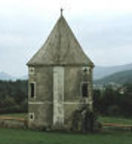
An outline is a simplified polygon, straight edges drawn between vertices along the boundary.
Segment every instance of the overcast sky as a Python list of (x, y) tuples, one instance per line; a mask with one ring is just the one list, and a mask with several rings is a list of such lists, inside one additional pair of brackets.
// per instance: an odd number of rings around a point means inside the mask
[(132, 63), (132, 0), (0, 0), (0, 71), (3, 71), (15, 76), (21, 76), (26, 74), (27, 70), (26, 63), (41, 46), (45, 41), (53, 27), (60, 15), (60, 7), (64, 8), (63, 14), (77, 38), (81, 45), (83, 49), (86, 53), (96, 65), (105, 66), (121, 65), (123, 64)]

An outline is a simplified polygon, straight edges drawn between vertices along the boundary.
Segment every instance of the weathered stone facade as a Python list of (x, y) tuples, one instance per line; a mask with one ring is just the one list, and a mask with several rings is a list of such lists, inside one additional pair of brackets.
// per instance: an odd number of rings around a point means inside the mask
[(64, 128), (69, 129), (72, 127), (72, 118), (75, 111), (84, 105), (88, 106), (91, 111), (92, 109), (92, 71), (94, 66), (90, 59), (86, 56), (80, 46), (67, 23), (63, 16), (61, 15), (55, 26), (52, 31), (44, 45), (42, 47), (33, 57), (28, 63), (29, 71), (29, 98), (28, 102), (29, 110), (29, 115), (28, 126), (31, 128), (41, 128), (39, 129), (47, 128), (60, 129)]

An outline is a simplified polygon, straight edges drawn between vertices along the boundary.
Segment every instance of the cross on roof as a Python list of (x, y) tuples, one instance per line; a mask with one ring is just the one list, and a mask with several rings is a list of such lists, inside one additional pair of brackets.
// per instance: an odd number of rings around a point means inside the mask
[(61, 15), (62, 17), (63, 14), (63, 8), (60, 9)]

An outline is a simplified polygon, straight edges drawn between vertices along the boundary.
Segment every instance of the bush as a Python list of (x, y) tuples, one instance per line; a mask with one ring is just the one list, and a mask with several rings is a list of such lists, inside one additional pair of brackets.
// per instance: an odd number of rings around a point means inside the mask
[(118, 105), (113, 105), (109, 106), (107, 111), (108, 113), (108, 115), (113, 116), (119, 116), (120, 112), (120, 109)]
[(27, 81), (21, 81), (19, 80), (14, 82), (12, 81), (0, 81), (0, 99), (1, 97), (0, 106), (0, 113), (8, 113), (23, 112), (27, 112), (27, 105), (28, 107), (27, 98), (27, 92), (28, 94), (27, 90), (28, 84), (27, 86)]
[(102, 90), (94, 90), (94, 95), (93, 99), (94, 101), (93, 105), (95, 110), (96, 111), (102, 115), (117, 116), (124, 116), (131, 117), (132, 115), (132, 110), (131, 112), (132, 104), (132, 84), (127, 85), (127, 84), (122, 86), (125, 90), (123, 94), (120, 93), (119, 89), (116, 89), (116, 90), (110, 86), (110, 87), (108, 86)]
[(92, 132), (96, 131), (99, 127), (97, 126), (99, 126), (96, 120), (97, 120), (97, 116), (94, 112), (89, 110), (87, 106), (85, 106), (81, 108), (76, 110), (73, 114), (72, 126), (72, 130), (75, 131), (86, 133), (88, 132)]

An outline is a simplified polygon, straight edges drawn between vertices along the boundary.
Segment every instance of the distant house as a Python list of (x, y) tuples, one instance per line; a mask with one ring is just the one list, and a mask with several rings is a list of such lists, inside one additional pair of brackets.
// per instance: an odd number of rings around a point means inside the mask
[(71, 126), (73, 113), (80, 107), (84, 105), (88, 106), (91, 111), (92, 109), (92, 72), (94, 65), (90, 59), (86, 56), (66, 21), (64, 17), (61, 12), (61, 15), (50, 34), (44, 45), (40, 49), (30, 60), (27, 64), (29, 71), (29, 82), (28, 105), (28, 110), (29, 114), (28, 121), (28, 126), (31, 128), (39, 128), (43, 127), (48, 128), (48, 127), (57, 129)]
[(120, 86), (122, 87), (118, 88), (118, 92), (121, 94), (125, 94), (127, 91), (127, 87), (125, 86)]

